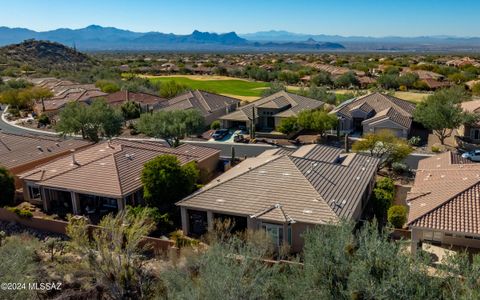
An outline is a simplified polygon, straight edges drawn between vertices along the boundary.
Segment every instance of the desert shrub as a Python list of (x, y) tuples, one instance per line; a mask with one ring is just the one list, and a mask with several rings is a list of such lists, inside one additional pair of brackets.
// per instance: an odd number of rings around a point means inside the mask
[(421, 140), (422, 139), (418, 136), (412, 136), (408, 141), (410, 145), (414, 146), (418, 146), (420, 144)]
[(8, 111), (9, 114), (14, 117), (20, 117), (20, 110), (16, 108), (9, 108)]
[(393, 205), (395, 206), (391, 206), (388, 210), (388, 222), (394, 226), (396, 228), (402, 228), (405, 223), (406, 223), (407, 219), (407, 207), (400, 205)]
[(47, 115), (43, 114), (41, 115), (40, 115), (38, 119), (38, 123), (43, 125), (47, 125), (51, 123), (49, 117)]
[(440, 147), (436, 146), (432, 146), (431, 149), (431, 151), (435, 153), (439, 153), (441, 151)]
[(183, 234), (183, 231), (179, 230), (176, 230), (170, 234), (170, 239), (174, 241), (176, 247), (181, 248), (195, 246), (199, 244), (200, 243), (196, 240), (188, 237)]
[(216, 120), (215, 121), (211, 123), (210, 128), (210, 129), (215, 130), (220, 129), (221, 127), (221, 125), (220, 121)]
[(15, 196), (15, 187), (14, 178), (10, 171), (5, 168), (1, 167), (0, 168), (0, 207), (8, 205), (13, 205)]
[(374, 189), (372, 197), (373, 208), (375, 215), (380, 222), (386, 221), (385, 220), (388, 208), (392, 205), (395, 197), (395, 185), (392, 179), (388, 178), (383, 178), (378, 180)]
[(400, 175), (403, 174), (407, 172), (409, 168), (408, 167), (405, 163), (394, 162), (393, 164), (392, 162), (392, 168), (394, 172), (395, 173)]
[(8, 208), (8, 210), (14, 213), (20, 217), (23, 218), (32, 218), (33, 216), (32, 212), (26, 209), (21, 209), (16, 207), (14, 208)]

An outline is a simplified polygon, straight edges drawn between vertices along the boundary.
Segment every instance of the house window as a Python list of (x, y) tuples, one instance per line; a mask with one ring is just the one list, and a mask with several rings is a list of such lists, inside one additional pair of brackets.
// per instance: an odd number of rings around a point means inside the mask
[(475, 139), (473, 140), (477, 140), (480, 139), (480, 129), (471, 129), (470, 136), (470, 138)]
[(443, 237), (443, 233), (442, 232), (430, 231), (424, 231), (423, 234), (423, 239), (427, 241), (440, 242), (441, 242)]
[(40, 193), (40, 188), (38, 186), (34, 186), (30, 185), (28, 186), (30, 199), (39, 199), (41, 198)]
[(434, 232), (433, 235), (433, 240), (436, 241), (441, 241), (443, 237), (443, 233), (441, 232)]
[(281, 225), (264, 223), (263, 222), (262, 227), (272, 239), (273, 243), (278, 247), (283, 243), (283, 236), (284, 234), (283, 229), (283, 225)]

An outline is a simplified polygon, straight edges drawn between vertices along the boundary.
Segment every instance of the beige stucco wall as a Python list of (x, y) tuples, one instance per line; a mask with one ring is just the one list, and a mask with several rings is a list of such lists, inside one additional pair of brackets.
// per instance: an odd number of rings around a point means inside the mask
[[(415, 252), (417, 243), (424, 240), (424, 231), (430, 231), (441, 232), (441, 238), (437, 241), (444, 246), (451, 247), (480, 248), (480, 235), (467, 233), (455, 232), (436, 230), (425, 228), (412, 227), (411, 244), (412, 252)], [(479, 239), (465, 238), (465, 236), (475, 237)]]
[(200, 182), (205, 183), (209, 181), (210, 181), (216, 170), (219, 162), (220, 156), (220, 152), (218, 152), (218, 153), (197, 163), (197, 165), (200, 171)]
[(368, 123), (367, 122), (363, 123), (363, 133), (365, 134), (369, 133), (373, 133), (376, 131), (384, 129), (388, 130), (389, 129), (398, 134), (399, 137), (407, 138), (409, 133), (408, 130), (401, 126), (396, 123), (389, 120), (383, 120), (385, 121)]

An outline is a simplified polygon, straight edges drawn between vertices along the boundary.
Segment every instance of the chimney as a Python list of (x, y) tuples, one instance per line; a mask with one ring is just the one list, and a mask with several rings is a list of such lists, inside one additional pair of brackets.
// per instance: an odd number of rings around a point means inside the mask
[(75, 155), (75, 149), (71, 149), (72, 157), (72, 165), (76, 165), (79, 166), (79, 164), (76, 160)]

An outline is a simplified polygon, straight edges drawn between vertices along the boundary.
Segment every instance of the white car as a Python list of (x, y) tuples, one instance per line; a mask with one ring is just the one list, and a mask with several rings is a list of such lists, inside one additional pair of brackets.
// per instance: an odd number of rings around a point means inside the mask
[(474, 150), (472, 151), (466, 152), (462, 154), (462, 158), (464, 158), (468, 159), (472, 161), (480, 162), (480, 150)]

